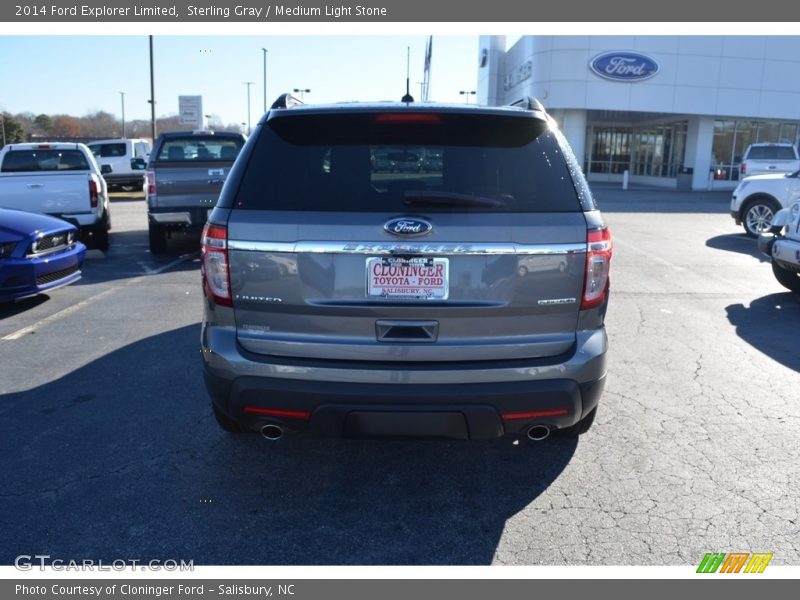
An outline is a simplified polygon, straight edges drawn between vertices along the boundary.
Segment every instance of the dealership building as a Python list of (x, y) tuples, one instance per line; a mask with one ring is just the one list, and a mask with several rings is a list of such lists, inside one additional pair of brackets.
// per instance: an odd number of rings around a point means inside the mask
[(523, 36), (507, 48), (506, 36), (484, 36), (480, 37), (478, 102), (490, 105), (505, 105), (527, 95), (538, 98), (560, 125), (591, 181), (621, 181), (626, 170), (631, 182), (683, 189), (732, 189), (738, 181), (740, 159), (749, 143), (757, 142), (798, 142), (800, 135), (800, 37), (788, 36), (538, 36)]

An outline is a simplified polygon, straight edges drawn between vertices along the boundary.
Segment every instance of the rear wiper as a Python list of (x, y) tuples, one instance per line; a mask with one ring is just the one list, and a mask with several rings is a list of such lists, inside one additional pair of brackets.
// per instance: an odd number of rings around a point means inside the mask
[(453, 192), (434, 191), (422, 190), (409, 190), (404, 192), (404, 204), (409, 206), (418, 205), (440, 205), (463, 206), (470, 206), (502, 208), (506, 206), (506, 202), (498, 199), (468, 194)]

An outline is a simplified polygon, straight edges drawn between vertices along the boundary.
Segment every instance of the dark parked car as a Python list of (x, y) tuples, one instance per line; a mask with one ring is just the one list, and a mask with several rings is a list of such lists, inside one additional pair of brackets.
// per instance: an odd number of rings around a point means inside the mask
[[(579, 435), (593, 423), (606, 375), (607, 334), (604, 327), (612, 249), (611, 237), (567, 141), (539, 103), (528, 98), (512, 108), (402, 103), (297, 106), (283, 98), (263, 117), (233, 168), (203, 233), (201, 261), (206, 302), (201, 335), (205, 378), (218, 423), (227, 431), (258, 430), (268, 439), (278, 439), (287, 427), (337, 436), (404, 436), (483, 440), (513, 433), (539, 441), (557, 429)], [(442, 164), (436, 173), (375, 174), (369, 157), (398, 154), (437, 157)]]
[(44, 293), (79, 280), (86, 250), (85, 246), (77, 240), (78, 229), (71, 224), (53, 217), (10, 209), (0, 209), (0, 302), (6, 302)]

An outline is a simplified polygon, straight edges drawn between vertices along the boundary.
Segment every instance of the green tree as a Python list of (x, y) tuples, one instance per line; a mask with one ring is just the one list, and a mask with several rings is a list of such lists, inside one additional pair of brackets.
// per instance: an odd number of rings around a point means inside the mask
[(10, 143), (26, 142), (26, 137), (25, 132), (19, 122), (13, 118), (10, 114), (3, 112), (0, 119), (0, 144), (4, 145)]
[(53, 126), (52, 120), (50, 116), (46, 114), (40, 114), (34, 118), (34, 124), (44, 135), (48, 135), (51, 131)]

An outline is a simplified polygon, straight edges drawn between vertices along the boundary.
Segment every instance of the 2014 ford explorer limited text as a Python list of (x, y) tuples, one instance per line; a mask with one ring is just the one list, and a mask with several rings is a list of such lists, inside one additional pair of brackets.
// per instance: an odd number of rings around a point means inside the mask
[[(294, 105), (282, 97), (262, 119), (235, 164), (202, 236), (202, 265), (205, 301), (202, 341), (205, 378), (218, 424), (227, 431), (258, 430), (271, 440), (294, 428), (346, 437), (401, 436), (481, 440), (514, 433), (541, 440), (555, 429), (581, 434), (592, 424), (605, 380), (607, 339), (604, 327), (612, 248), (610, 235), (566, 140), (538, 102), (529, 99), (515, 108), (399, 104)], [(433, 158), (429, 171), (390, 171), (376, 168), (374, 157), (402, 154)]]

